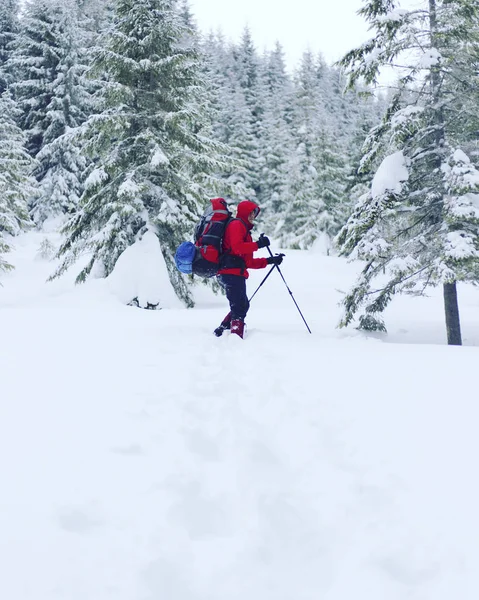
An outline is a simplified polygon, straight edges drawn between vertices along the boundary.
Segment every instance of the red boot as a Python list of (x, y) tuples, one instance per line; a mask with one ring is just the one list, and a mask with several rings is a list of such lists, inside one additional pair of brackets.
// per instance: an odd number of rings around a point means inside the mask
[(241, 319), (233, 319), (231, 322), (231, 333), (234, 334), (238, 335), (239, 337), (243, 339), (244, 331), (244, 321)]
[(231, 313), (227, 313), (229, 314), (224, 318), (222, 322), (214, 331), (215, 336), (220, 338), (225, 330), (229, 330), (231, 326)]

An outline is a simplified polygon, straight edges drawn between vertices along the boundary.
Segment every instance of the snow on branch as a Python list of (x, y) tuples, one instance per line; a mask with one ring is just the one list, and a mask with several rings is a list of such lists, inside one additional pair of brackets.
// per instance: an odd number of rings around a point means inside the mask
[(371, 194), (373, 198), (378, 198), (387, 192), (391, 192), (397, 194), (401, 193), (403, 187), (403, 183), (408, 181), (409, 177), (406, 160), (402, 151), (398, 151), (388, 156), (383, 160), (374, 177), (371, 186)]

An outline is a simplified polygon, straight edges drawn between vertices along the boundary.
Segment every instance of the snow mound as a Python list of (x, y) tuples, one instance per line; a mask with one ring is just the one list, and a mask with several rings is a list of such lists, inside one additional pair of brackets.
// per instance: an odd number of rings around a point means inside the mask
[(157, 236), (152, 231), (148, 231), (143, 237), (123, 252), (119, 258), (113, 271), (107, 279), (109, 290), (123, 303), (129, 304), (133, 302), (142, 308), (181, 308), (181, 303), (175, 294), (170, 282), (166, 265)]

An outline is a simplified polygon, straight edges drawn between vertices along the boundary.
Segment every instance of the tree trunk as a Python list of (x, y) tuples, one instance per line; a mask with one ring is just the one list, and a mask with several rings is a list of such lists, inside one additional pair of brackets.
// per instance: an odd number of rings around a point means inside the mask
[(459, 311), (458, 304), (456, 282), (444, 284), (444, 301), (446, 322), (448, 345), (462, 345)]
[[(444, 284), (444, 300), (446, 323), (448, 345), (462, 345), (456, 281)], [(434, 115), (434, 120), (436, 144), (438, 155), (438, 160), (437, 167), (440, 168), (441, 162), (440, 158), (441, 148), (444, 142), (444, 117), (441, 99), (441, 81), (440, 68), (436, 65), (430, 69), (431, 77), (431, 84), (435, 110)], [(429, 0), (429, 12), (431, 43), (431, 47), (435, 48), (440, 52), (440, 45), (438, 35), (437, 17), (436, 8), (436, 0)]]

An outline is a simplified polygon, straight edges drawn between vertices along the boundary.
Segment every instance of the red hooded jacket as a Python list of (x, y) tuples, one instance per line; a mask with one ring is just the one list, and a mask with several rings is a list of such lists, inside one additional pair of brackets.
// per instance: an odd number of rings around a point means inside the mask
[(249, 214), (256, 209), (260, 210), (257, 204), (249, 200), (245, 200), (238, 203), (236, 219), (230, 222), (227, 227), (223, 239), (223, 253), (227, 253), (231, 255), (240, 257), (244, 260), (246, 268), (224, 268), (219, 270), (218, 274), (227, 274), (249, 277), (248, 268), (257, 269), (265, 268), (268, 264), (266, 258), (253, 258), (253, 253), (259, 249), (257, 243), (252, 241), (251, 232), (253, 226), (248, 220)]

